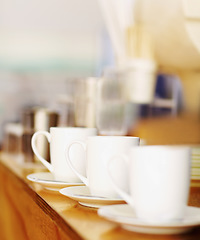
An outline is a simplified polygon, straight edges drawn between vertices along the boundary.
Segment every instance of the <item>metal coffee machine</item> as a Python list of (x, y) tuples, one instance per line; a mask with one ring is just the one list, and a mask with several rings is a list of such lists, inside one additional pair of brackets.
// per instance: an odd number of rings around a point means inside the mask
[[(22, 138), (22, 152), (24, 156), (24, 161), (27, 162), (33, 162), (37, 161), (37, 159), (34, 155), (31, 146), (31, 140), (33, 133), (40, 130), (44, 130), (48, 131), (50, 127), (54, 127), (58, 125), (59, 118), (59, 114), (58, 113), (47, 108), (44, 108), (37, 107), (33, 108), (29, 108), (24, 110), (22, 116), (23, 133)], [(48, 144), (46, 139), (42, 136), (38, 137), (38, 141), (37, 142), (38, 146), (38, 150), (40, 153), (44, 158), (49, 160), (49, 144)]]

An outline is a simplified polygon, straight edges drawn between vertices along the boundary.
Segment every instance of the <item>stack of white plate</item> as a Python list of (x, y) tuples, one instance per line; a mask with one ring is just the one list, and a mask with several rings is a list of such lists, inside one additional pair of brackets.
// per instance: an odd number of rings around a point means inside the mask
[(200, 147), (193, 147), (192, 150), (192, 155), (191, 170), (191, 179), (194, 180), (200, 180)]

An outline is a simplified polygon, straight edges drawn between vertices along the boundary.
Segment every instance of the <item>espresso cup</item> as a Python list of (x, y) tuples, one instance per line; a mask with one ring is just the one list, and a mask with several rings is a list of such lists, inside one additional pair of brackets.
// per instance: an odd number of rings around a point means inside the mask
[[(129, 155), (117, 156), (111, 158), (108, 165), (109, 175), (112, 182), (113, 186), (118, 193), (135, 211), (137, 217), (145, 221), (156, 223), (178, 221), (183, 218), (186, 208), (188, 199), (190, 182), (190, 168), (191, 150), (189, 147), (173, 146), (140, 146), (131, 148)], [(114, 176), (115, 174), (110, 167), (110, 164), (114, 161), (119, 159), (119, 157), (129, 171), (129, 193), (125, 192), (117, 183)]]
[[(139, 137), (115, 136), (92, 136), (87, 138), (87, 143), (80, 141), (75, 141), (70, 144), (66, 151), (66, 156), (67, 162), (76, 175), (88, 186), (91, 194), (95, 196), (101, 196), (105, 197), (114, 198), (119, 197), (118, 193), (113, 188), (110, 182), (107, 169), (107, 164), (110, 157), (116, 154), (125, 154), (132, 146), (139, 145)], [(71, 149), (76, 145), (81, 145), (84, 150), (86, 158), (86, 169), (87, 177), (83, 176), (79, 170), (77, 169), (71, 156)], [(124, 166), (117, 163), (113, 167), (113, 171), (118, 183), (125, 192), (127, 189), (127, 171)]]
[[(61, 180), (69, 182), (81, 182), (78, 176), (72, 171), (65, 158), (65, 150), (72, 141), (79, 140), (85, 142), (88, 136), (94, 136), (98, 133), (96, 128), (89, 128), (67, 127), (50, 127), (50, 133), (46, 131), (39, 131), (34, 134), (31, 141), (33, 151), (38, 158), (42, 163), (54, 176), (56, 180)], [(44, 135), (47, 139), (50, 144), (50, 163), (40, 155), (36, 145), (38, 135)], [(84, 167), (85, 161), (82, 159), (84, 158), (81, 147), (76, 145), (73, 148), (71, 152), (74, 164), (81, 173), (81, 174), (85, 175), (85, 165)]]

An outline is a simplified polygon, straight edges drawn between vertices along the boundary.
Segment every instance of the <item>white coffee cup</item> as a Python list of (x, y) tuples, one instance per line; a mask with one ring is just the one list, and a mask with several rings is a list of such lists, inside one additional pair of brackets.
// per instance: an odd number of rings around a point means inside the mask
[[(110, 179), (108, 175), (107, 166), (108, 161), (110, 157), (116, 154), (125, 154), (132, 146), (139, 145), (139, 137), (115, 136), (94, 136), (92, 137), (88, 137), (87, 143), (78, 141), (75, 141), (70, 144), (66, 152), (66, 158), (68, 163), (71, 167), (75, 174), (88, 186), (90, 191), (92, 195), (97, 196), (101, 196), (113, 198), (118, 197), (117, 192), (113, 188), (110, 182)], [(75, 166), (72, 158), (71, 157), (71, 149), (73, 145), (78, 145), (79, 143), (85, 151), (86, 159), (86, 169), (87, 177), (83, 176), (80, 172)], [(119, 185), (126, 191), (127, 189), (127, 169), (125, 172), (124, 166), (116, 163), (113, 167), (113, 171), (117, 179)]]
[[(189, 147), (173, 146), (140, 146), (131, 148), (129, 155), (125, 156), (119, 156), (111, 158), (108, 166), (109, 174), (111, 178), (113, 186), (118, 193), (129, 205), (133, 207), (138, 218), (150, 222), (157, 222), (157, 223), (173, 221), (177, 221), (183, 218), (187, 204), (189, 192), (190, 180), (190, 166), (191, 150)], [(121, 162), (124, 162), (129, 170), (129, 193), (125, 192), (116, 182), (114, 178), (115, 174), (109, 166), (115, 159), (119, 159), (121, 157)]]
[[(65, 150), (68, 145), (73, 141), (77, 140), (86, 141), (88, 136), (94, 136), (98, 133), (96, 128), (89, 128), (67, 127), (50, 127), (50, 133), (46, 131), (39, 131), (34, 134), (31, 142), (33, 151), (38, 158), (42, 163), (54, 176), (56, 180), (61, 180), (69, 182), (80, 182), (80, 180), (77, 176), (71, 169), (67, 163), (65, 157)], [(38, 135), (44, 135), (47, 139), (50, 144), (50, 163), (41, 156), (38, 151), (36, 143)], [(74, 164), (84, 176), (85, 173), (85, 168), (84, 164), (85, 164), (83, 152), (81, 146), (75, 146), (72, 150), (72, 157)]]

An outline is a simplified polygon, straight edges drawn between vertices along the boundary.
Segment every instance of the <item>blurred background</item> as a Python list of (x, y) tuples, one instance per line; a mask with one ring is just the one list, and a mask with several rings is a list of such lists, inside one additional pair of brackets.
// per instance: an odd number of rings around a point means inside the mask
[[(22, 0), (0, 0), (0, 143), (6, 142), (6, 136), (10, 134), (19, 136), (30, 130), (30, 137), (33, 132), (42, 129), (48, 130), (50, 126), (64, 126), (97, 127), (100, 134), (129, 135), (137, 135), (149, 144), (199, 144), (200, 140), (199, 121), (200, 100), (199, 95), (200, 88), (199, 79), (200, 59), (198, 39), (200, 26), (196, 24), (200, 18), (199, 14), (195, 11), (197, 2), (189, 6), (187, 0), (166, 1), (128, 0), (100, 0), (96, 1), (92, 0), (59, 0), (28, 1)], [(50, 120), (51, 113), (57, 114), (58, 118), (53, 124)], [(40, 118), (40, 110), (44, 116)]]
[(79, 0), (71, 1), (66, 0), (56, 1), (52, 0), (48, 1), (25, 1), (1, 0), (0, 3), (0, 100), (0, 140), (2, 141), (4, 124), (9, 121), (14, 122), (20, 121), (23, 108), (30, 106), (40, 106), (58, 109), (57, 103), (65, 101), (65, 94), (73, 95), (71, 83), (73, 79), (100, 75), (104, 66), (113, 62), (113, 55), (109, 37), (103, 20), (101, 12), (96, 1), (88, 0), (83, 1)]

